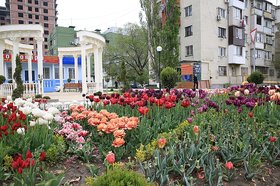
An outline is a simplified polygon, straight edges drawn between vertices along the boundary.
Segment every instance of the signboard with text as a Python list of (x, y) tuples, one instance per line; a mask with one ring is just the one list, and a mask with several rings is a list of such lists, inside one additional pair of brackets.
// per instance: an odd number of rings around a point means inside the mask
[[(58, 56), (43, 56), (43, 62), (48, 63), (58, 64), (59, 62), (59, 60)], [(12, 54), (3, 54), (3, 58), (4, 62), (11, 62), (12, 58)], [(20, 61), (23, 62), (28, 62), (28, 56), (23, 54), (20, 54), (19, 57), (20, 57)], [(37, 56), (35, 56), (33, 55), (31, 60), (33, 64), (34, 63), (37, 63), (38, 59), (37, 61)]]

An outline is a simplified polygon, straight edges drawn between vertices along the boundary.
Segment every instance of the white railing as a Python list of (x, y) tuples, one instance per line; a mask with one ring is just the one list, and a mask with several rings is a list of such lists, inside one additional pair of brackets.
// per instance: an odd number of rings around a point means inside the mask
[[(36, 96), (34, 95), (38, 93), (38, 84), (36, 83), (23, 83), (24, 89), (23, 93), (23, 97), (29, 97), (34, 96)], [(15, 84), (11, 83), (5, 83), (0, 86), (0, 96), (4, 97), (11, 96), (15, 87)]]
[(94, 93), (95, 91), (95, 87), (96, 89), (95, 84), (96, 83), (87, 83), (88, 93)]

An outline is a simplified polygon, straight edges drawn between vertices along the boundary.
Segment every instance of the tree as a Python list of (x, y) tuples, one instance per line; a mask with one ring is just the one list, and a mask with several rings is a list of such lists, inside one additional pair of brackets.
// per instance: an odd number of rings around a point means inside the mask
[(148, 67), (148, 56), (147, 39), (146, 32), (145, 28), (135, 24), (127, 24), (124, 28), (119, 31), (110, 42), (107, 47), (105, 54), (105, 59), (110, 62), (105, 66), (105, 70), (108, 75), (109, 73), (111, 77), (123, 72), (116, 72), (116, 70), (120, 64), (125, 64), (127, 74), (126, 78), (132, 77), (132, 79), (138, 82), (140, 76), (142, 81), (143, 76), (147, 75)]
[[(147, 22), (141, 21), (142, 25), (146, 24), (148, 36), (148, 42), (149, 52), (153, 70), (156, 77), (158, 73), (158, 58), (156, 47), (160, 45), (163, 49), (161, 53), (161, 63), (163, 68), (169, 66), (175, 68), (179, 65), (179, 40), (178, 35), (179, 37), (180, 19), (180, 8), (176, 0), (168, 0), (165, 5), (159, 3), (155, 0), (140, 0), (141, 6), (145, 13), (146, 21)], [(160, 13), (166, 13), (166, 20), (162, 23)], [(160, 11), (160, 6), (163, 7)]]
[(174, 88), (178, 80), (178, 73), (174, 68), (170, 67), (167, 67), (162, 70), (160, 75), (163, 86), (164, 87), (168, 89), (169, 91), (172, 88)]
[(24, 88), (23, 86), (23, 82), (21, 77), (22, 71), (22, 66), (21, 64), (19, 55), (17, 55), (16, 58), (16, 66), (15, 71), (13, 75), (14, 81), (15, 79), (16, 87), (13, 91), (12, 96), (13, 100), (14, 99), (21, 97), (22, 97)]
[[(280, 33), (278, 30), (275, 34), (275, 55), (273, 61), (274, 66), (277, 72), (277, 77), (279, 77), (280, 75)], [(279, 30), (280, 28), (276, 29)]]
[(247, 77), (248, 82), (258, 84), (262, 84), (265, 78), (263, 74), (261, 72), (257, 71), (253, 72), (252, 72), (248, 78)]
[(127, 76), (126, 67), (124, 62), (122, 62), (121, 65), (121, 73), (119, 77), (119, 80), (123, 82), (124, 86), (124, 88), (123, 86), (124, 90), (126, 90), (130, 87), (129, 86), (127, 79)]

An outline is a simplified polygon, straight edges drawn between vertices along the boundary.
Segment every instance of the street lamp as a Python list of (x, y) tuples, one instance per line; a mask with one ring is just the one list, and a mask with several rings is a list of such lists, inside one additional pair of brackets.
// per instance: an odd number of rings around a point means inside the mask
[(160, 75), (160, 52), (162, 51), (162, 47), (161, 46), (157, 46), (156, 50), (157, 50), (159, 57), (158, 73), (159, 85), (159, 89), (161, 92), (161, 88)]

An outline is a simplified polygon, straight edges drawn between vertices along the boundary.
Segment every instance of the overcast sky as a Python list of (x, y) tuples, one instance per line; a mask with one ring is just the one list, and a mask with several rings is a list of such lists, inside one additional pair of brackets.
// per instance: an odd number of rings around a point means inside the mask
[[(139, 23), (139, 13), (141, 10), (139, 0), (57, 0), (58, 8), (58, 26), (75, 26), (77, 30), (82, 29), (90, 30), (101, 29), (102, 32), (107, 30), (107, 28), (115, 26), (122, 27), (126, 23)], [(0, 0), (0, 6), (5, 6), (5, 0)], [(269, 0), (275, 4), (277, 0)]]

